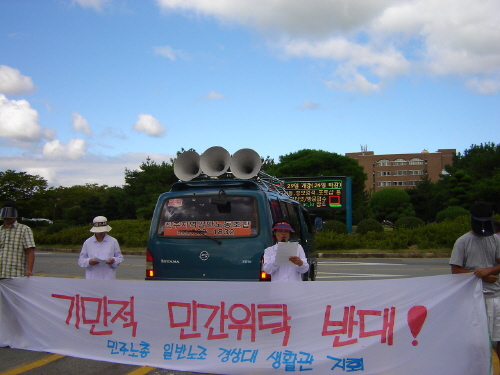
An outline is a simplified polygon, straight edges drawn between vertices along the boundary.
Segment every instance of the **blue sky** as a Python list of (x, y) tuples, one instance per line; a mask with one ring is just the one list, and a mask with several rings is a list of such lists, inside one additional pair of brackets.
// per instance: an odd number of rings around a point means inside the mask
[(306, 148), (340, 153), (359, 152), (362, 144), (377, 154), (409, 153), (452, 148), (462, 152), (473, 144), (500, 141), (500, 3), (496, 0), (197, 0), (1, 0), (0, 5), (0, 170), (23, 171), (45, 177), (51, 186), (68, 186), (89, 183), (123, 186), (125, 168), (136, 169), (148, 157), (158, 163), (171, 160), (181, 148), (194, 149), (200, 154), (212, 146), (222, 146), (231, 154), (242, 148), (251, 148), (264, 157), (269, 156), (279, 162), (279, 157)]

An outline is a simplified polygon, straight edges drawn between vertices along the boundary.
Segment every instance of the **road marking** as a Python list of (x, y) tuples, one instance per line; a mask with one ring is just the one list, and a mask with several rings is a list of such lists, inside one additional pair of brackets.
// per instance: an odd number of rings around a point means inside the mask
[(23, 365), (16, 367), (5, 372), (0, 373), (0, 375), (15, 375), (20, 374), (25, 372), (45, 365), (49, 363), (64, 357), (66, 356), (62, 355), (53, 354), (42, 358), (36, 361)]
[[(51, 274), (39, 273), (35, 272), (34, 276), (45, 277), (53, 277), (68, 278), (72, 278), (81, 279), (85, 277), (83, 276), (71, 276), (65, 275)], [(2, 375), (1, 373), (0, 375)]]
[(394, 263), (390, 263), (370, 262), (353, 262), (355, 261), (349, 262), (344, 262), (326, 261), (322, 261), (317, 264), (323, 265), (322, 264), (331, 266), (356, 265), (373, 265), (394, 266), (405, 266), (408, 264)]
[[(366, 278), (371, 277), (378, 278), (399, 277), (407, 277), (407, 275), (394, 275), (372, 274), (354, 274), (336, 273), (332, 273), (322, 272), (317, 275), (316, 279), (337, 278)], [(328, 276), (323, 276), (323, 275), (327, 275)]]
[(155, 367), (144, 366), (126, 374), (127, 375), (144, 375), (155, 369)]

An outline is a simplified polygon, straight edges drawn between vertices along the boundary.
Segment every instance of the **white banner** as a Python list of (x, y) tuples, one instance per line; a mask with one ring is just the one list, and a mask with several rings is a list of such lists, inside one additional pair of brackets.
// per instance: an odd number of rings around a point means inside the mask
[(490, 373), (491, 354), (484, 301), (480, 279), (471, 274), (459, 274), (394, 280), (286, 283), (137, 281), (69, 279), (36, 277), (0, 280), (0, 345), (118, 363), (217, 374), (281, 374), (304, 371), (309, 374), (339, 374), (358, 372), (365, 374), (444, 375), (454, 374), (485, 375)]

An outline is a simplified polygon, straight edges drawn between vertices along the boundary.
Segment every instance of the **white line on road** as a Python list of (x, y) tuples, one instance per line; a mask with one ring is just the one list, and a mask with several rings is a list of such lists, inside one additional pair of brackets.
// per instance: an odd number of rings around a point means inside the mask
[(395, 277), (407, 277), (407, 275), (394, 275), (372, 274), (353, 274), (339, 273), (335, 273), (319, 272), (315, 279), (336, 278), (361, 278), (376, 277), (380, 278)]
[(322, 262), (317, 262), (321, 265), (335, 266), (356, 265), (370, 265), (389, 266), (407, 266), (407, 264), (395, 263), (386, 263), (366, 262), (345, 262), (325, 261), (320, 261)]

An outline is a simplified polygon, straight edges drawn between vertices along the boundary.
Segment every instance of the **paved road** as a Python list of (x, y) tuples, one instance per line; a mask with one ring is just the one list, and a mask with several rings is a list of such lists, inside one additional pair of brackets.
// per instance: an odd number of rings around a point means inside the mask
[[(133, 366), (61, 356), (40, 352), (35, 352), (5, 348), (0, 348), (0, 375), (12, 375), (16, 374), (33, 375), (60, 374), (89, 375), (94, 374), (127, 375), (191, 375), (196, 373)], [(317, 282), (326, 281), (392, 279), (449, 274), (448, 259), (438, 258), (352, 259), (338, 259), (328, 258), (319, 260)], [(84, 270), (77, 265), (78, 254), (72, 253), (58, 253), (36, 252), (35, 276), (84, 278)], [(119, 279), (143, 280), (145, 276), (145, 258), (141, 256), (132, 256), (128, 255), (118, 269), (117, 274)]]
[[(317, 277), (318, 281), (360, 280), (415, 277), (449, 274), (450, 270), (447, 258), (389, 258), (375, 259), (361, 258), (357, 259), (331, 258), (320, 258)], [(78, 254), (68, 253), (58, 253), (36, 252), (35, 276), (56, 277), (65, 277), (84, 278), (84, 269), (77, 265)], [(117, 270), (117, 279), (141, 280), (145, 279), (145, 256), (124, 256), (124, 260)]]

